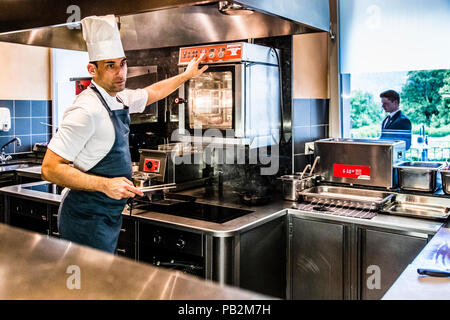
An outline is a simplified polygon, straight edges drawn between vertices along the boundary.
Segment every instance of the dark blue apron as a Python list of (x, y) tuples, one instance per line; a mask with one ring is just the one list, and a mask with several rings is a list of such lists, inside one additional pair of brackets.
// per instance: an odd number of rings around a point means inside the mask
[[(97, 192), (77, 190), (70, 190), (63, 199), (59, 211), (58, 222), (61, 238), (108, 252), (114, 253), (116, 248), (119, 235), (122, 223), (122, 212), (128, 199), (116, 200), (108, 197), (107, 195), (101, 192)], [(96, 87), (91, 85), (92, 90), (96, 93), (98, 97), (109, 114), (115, 130), (115, 140), (111, 149), (104, 158), (86, 173), (109, 178), (118, 177), (125, 177), (130, 180), (132, 179), (132, 166), (128, 140), (130, 119), (128, 106), (123, 109), (112, 111)]]

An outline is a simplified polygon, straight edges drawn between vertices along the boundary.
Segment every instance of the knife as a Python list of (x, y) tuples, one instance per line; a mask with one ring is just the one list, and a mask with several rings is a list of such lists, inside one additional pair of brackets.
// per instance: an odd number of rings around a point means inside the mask
[(418, 268), (417, 271), (420, 275), (424, 275), (436, 277), (450, 277), (450, 271), (441, 270), (437, 269), (422, 268)]

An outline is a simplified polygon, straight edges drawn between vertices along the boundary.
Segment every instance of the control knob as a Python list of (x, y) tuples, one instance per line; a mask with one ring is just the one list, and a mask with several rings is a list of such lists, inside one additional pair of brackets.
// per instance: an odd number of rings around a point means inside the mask
[(161, 235), (159, 234), (155, 234), (153, 238), (154, 245), (155, 244), (161, 244), (163, 239)]
[(179, 238), (176, 243), (176, 245), (178, 249), (182, 249), (184, 248), (186, 243), (185, 240), (184, 240), (181, 238)]
[(174, 103), (177, 104), (182, 104), (186, 103), (185, 99), (178, 97), (176, 99), (175, 97)]

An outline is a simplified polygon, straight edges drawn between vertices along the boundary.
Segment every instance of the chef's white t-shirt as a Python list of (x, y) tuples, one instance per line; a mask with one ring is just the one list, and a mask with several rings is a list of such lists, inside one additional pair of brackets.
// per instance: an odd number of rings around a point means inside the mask
[[(72, 105), (65, 112), (61, 123), (56, 133), (48, 144), (48, 148), (66, 160), (73, 162), (74, 167), (84, 172), (88, 171), (96, 165), (100, 160), (104, 158), (113, 146), (115, 139), (115, 133), (113, 125), (108, 112), (92, 88), (88, 88), (79, 94)], [(129, 113), (136, 113), (143, 112), (147, 104), (148, 96), (146, 89), (138, 89), (134, 90), (126, 89), (116, 94), (123, 103), (129, 107)], [(103, 88), (92, 81), (99, 90), (111, 110), (123, 109), (123, 104), (117, 101), (116, 97), (110, 96)]]

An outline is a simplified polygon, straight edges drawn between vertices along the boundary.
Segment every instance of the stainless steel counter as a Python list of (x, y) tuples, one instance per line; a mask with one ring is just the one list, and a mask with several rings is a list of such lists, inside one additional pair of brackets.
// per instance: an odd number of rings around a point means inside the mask
[[(61, 195), (37, 191), (23, 188), (23, 187), (28, 186), (34, 186), (49, 183), (45, 181), (40, 181), (36, 182), (24, 184), (9, 186), (0, 188), (0, 193), (8, 195), (21, 197), (43, 202), (59, 205), (61, 203), (62, 197)], [(36, 170), (38, 169), (33, 169)]]
[[(147, 219), (157, 222), (175, 225), (183, 229), (194, 229), (219, 237), (231, 236), (236, 233), (245, 231), (277, 218), (286, 214), (285, 208), (289, 206), (290, 202), (278, 200), (264, 206), (249, 207), (240, 203), (237, 195), (226, 191), (222, 194), (218, 194), (217, 190), (206, 188), (197, 188), (179, 193), (196, 197), (198, 202), (252, 210), (253, 212), (227, 222), (221, 224), (167, 214), (149, 211), (137, 210), (133, 214), (136, 218)], [(33, 183), (4, 187), (0, 189), (0, 192), (9, 195), (22, 197), (54, 204), (60, 204), (62, 197), (61, 195), (36, 191), (23, 188), (25, 186), (36, 186), (47, 182), (35, 182)], [(124, 214), (129, 215), (128, 211), (124, 210)]]
[(303, 211), (297, 209), (298, 205), (297, 203), (292, 203), (288, 211), (289, 214), (297, 215), (312, 218), (318, 220), (323, 220), (357, 224), (363, 226), (378, 228), (383, 228), (400, 231), (411, 233), (424, 233), (428, 235), (433, 235), (442, 227), (444, 223), (439, 221), (428, 220), (408, 217), (388, 215), (389, 214), (378, 214), (371, 219), (365, 219), (355, 218), (315, 212), (314, 213)]
[(269, 297), (227, 286), (222, 286), (176, 271), (171, 271), (123, 258), (79, 245), (0, 224), (0, 299), (163, 299), (194, 299), (212, 300), (219, 299), (223, 300), (234, 299), (269, 299)]
[[(297, 215), (317, 220), (341, 222), (376, 228), (381, 228), (399, 231), (413, 235), (426, 235), (430, 238), (440, 230), (444, 223), (439, 221), (428, 220), (409, 217), (380, 214), (371, 219), (361, 219), (322, 213), (310, 212), (298, 210), (298, 204), (281, 200), (274, 200), (269, 205), (251, 207), (241, 204), (238, 195), (226, 190), (221, 194), (214, 188), (199, 188), (191, 190), (187, 190), (180, 193), (196, 197), (198, 202), (253, 210), (253, 212), (222, 224), (209, 222), (166, 214), (147, 211), (135, 211), (134, 218), (147, 219), (162, 224), (169, 224), (178, 228), (189, 230), (195, 229), (217, 237), (227, 237), (248, 230), (285, 215)], [(433, 299), (435, 292), (441, 288), (448, 291), (448, 285), (445, 279), (422, 278), (418, 279), (416, 269), (410, 265), (385, 296), (386, 299), (392, 298), (405, 299), (419, 297), (426, 299)], [(61, 195), (50, 194), (24, 189), (21, 185), (1, 188), (0, 192), (12, 195), (35, 199), (41, 201), (58, 204), (61, 200)], [(433, 248), (435, 241), (442, 241), (438, 232), (439, 237), (435, 236), (426, 248)], [(405, 286), (411, 286), (415, 289), (410, 292), (404, 289)], [(415, 261), (427, 251), (425, 249)], [(426, 285), (428, 289), (421, 291)], [(431, 256), (431, 251), (426, 254)], [(34, 185), (39, 183), (26, 184)]]
[(291, 204), (290, 202), (277, 199), (266, 205), (262, 206), (248, 206), (241, 203), (238, 196), (232, 192), (224, 190), (223, 193), (218, 193), (217, 188), (200, 188), (184, 191), (179, 193), (190, 196), (196, 197), (196, 202), (250, 210), (253, 212), (224, 223), (216, 223), (167, 214), (148, 211), (142, 211), (136, 210), (135, 217), (146, 219), (162, 223), (169, 223), (184, 229), (193, 229), (207, 233), (216, 237), (225, 237), (234, 235), (256, 227), (287, 214), (285, 208)]
[(37, 166), (33, 166), (22, 168), (20, 168), (15, 170), (18, 175), (28, 177), (37, 179), (41, 179), (41, 165), (35, 165)]
[[(434, 235), (443, 224), (442, 222), (422, 219), (384, 214), (378, 214), (371, 220), (339, 216), (335, 216), (330, 214), (314, 213), (297, 210), (298, 203), (275, 199), (268, 204), (263, 206), (246, 206), (240, 202), (238, 195), (230, 191), (225, 190), (219, 194), (216, 188), (210, 188), (198, 188), (184, 191), (178, 193), (196, 197), (197, 202), (252, 210), (253, 212), (227, 222), (221, 224), (167, 214), (148, 211), (136, 210), (133, 216), (137, 218), (152, 220), (159, 223), (175, 225), (182, 229), (194, 229), (200, 231), (219, 237), (225, 237), (248, 230), (287, 214), (293, 214), (311, 217), (311, 218), (353, 223), (361, 225), (391, 229), (414, 233), (425, 233), (429, 235)], [(1, 193), (47, 202), (54, 204), (59, 204), (62, 198), (60, 195), (41, 192), (22, 188), (25, 186), (31, 186), (41, 184), (46, 182), (36, 182), (27, 184), (4, 187), (0, 189)], [(125, 209), (124, 214), (129, 214)]]
[(417, 273), (417, 268), (450, 269), (450, 228), (441, 228), (439, 231), (414, 260), (404, 271), (383, 297), (384, 300), (450, 300), (450, 278), (445, 278), (422, 276)]

